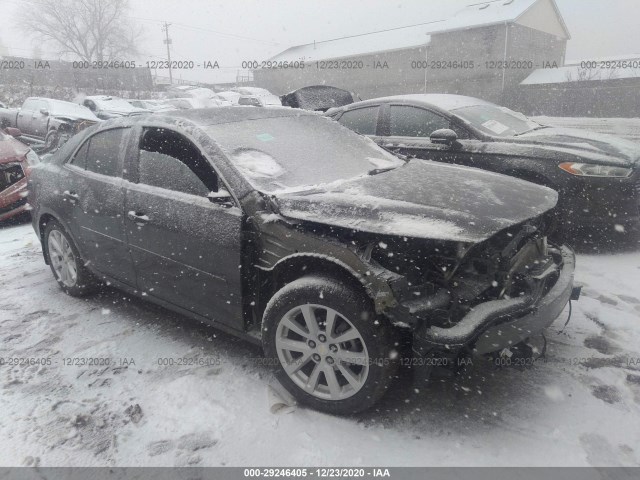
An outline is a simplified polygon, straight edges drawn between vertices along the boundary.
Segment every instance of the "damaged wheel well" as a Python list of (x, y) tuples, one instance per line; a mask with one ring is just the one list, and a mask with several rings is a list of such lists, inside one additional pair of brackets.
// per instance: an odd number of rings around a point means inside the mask
[(356, 291), (361, 293), (370, 300), (373, 309), (374, 300), (371, 291), (365, 286), (364, 279), (359, 278), (356, 272), (351, 271), (348, 266), (343, 265), (336, 261), (323, 257), (311, 255), (296, 255), (282, 260), (276, 264), (272, 270), (260, 272), (259, 286), (258, 293), (259, 297), (256, 301), (254, 323), (257, 328), (261, 323), (263, 314), (267, 304), (276, 292), (287, 284), (306, 275), (319, 274), (333, 278), (350, 286)]

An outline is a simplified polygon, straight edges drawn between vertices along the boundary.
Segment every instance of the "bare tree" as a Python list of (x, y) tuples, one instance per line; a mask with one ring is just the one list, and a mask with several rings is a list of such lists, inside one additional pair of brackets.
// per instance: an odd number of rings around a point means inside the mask
[(570, 69), (566, 72), (565, 76), (568, 82), (577, 81), (581, 81), (600, 80), (601, 76), (600, 71), (592, 68), (579, 67), (576, 72), (576, 76), (574, 77), (573, 73)]
[(129, 7), (128, 0), (41, 0), (36, 4), (26, 4), (30, 7), (22, 11), (19, 20), (25, 31), (44, 41), (50, 42), (57, 48), (59, 55), (71, 55), (85, 61), (105, 61), (129, 58), (138, 54), (137, 44), (142, 32), (127, 16)]

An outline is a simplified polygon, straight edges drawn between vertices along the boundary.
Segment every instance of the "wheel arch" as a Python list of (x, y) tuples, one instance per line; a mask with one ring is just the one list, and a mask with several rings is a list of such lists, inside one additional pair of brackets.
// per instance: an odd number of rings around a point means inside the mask
[(72, 239), (77, 249), (83, 254), (78, 243), (71, 233), (69, 226), (52, 212), (46, 211), (39, 215), (37, 222), (38, 228), (38, 233), (39, 239), (41, 243), (43, 255), (46, 264), (49, 265), (49, 260), (46, 247), (45, 249), (45, 233), (48, 223), (52, 221), (56, 222), (62, 226), (66, 232)]
[(557, 189), (553, 181), (548, 178), (545, 174), (539, 172), (524, 168), (513, 168), (504, 173), (511, 176), (540, 185), (550, 188)]
[(375, 294), (366, 278), (359, 274), (345, 263), (337, 259), (320, 254), (308, 253), (295, 253), (281, 259), (268, 270), (261, 270), (259, 293), (255, 311), (261, 325), (264, 312), (269, 301), (277, 291), (286, 285), (298, 279), (308, 275), (323, 275), (346, 283), (355, 290), (361, 293), (370, 301), (373, 309), (375, 302)]

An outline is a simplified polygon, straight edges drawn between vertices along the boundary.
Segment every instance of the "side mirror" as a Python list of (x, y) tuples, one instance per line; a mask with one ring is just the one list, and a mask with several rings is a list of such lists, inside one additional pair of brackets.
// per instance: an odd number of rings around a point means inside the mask
[(45, 116), (48, 116), (49, 115), (49, 111), (47, 109), (43, 108), (44, 109), (40, 109), (40, 113)]
[(454, 130), (448, 129), (438, 129), (431, 133), (430, 137), (430, 141), (434, 144), (444, 145), (451, 146), (457, 142), (457, 135)]
[(17, 128), (11, 127), (7, 127), (5, 130), (7, 134), (13, 137), (18, 137), (22, 136), (22, 131)]
[(226, 190), (221, 188), (214, 192), (210, 192), (206, 197), (213, 203), (219, 204), (229, 208), (233, 206), (233, 200), (231, 194)]

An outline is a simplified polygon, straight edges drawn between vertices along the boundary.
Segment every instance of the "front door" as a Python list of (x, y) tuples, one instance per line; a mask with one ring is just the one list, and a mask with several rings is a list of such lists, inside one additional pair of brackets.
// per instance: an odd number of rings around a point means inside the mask
[(176, 132), (167, 129), (145, 128), (141, 133), (139, 145), (133, 162), (132, 183), (128, 183), (126, 189), (126, 220), (128, 239), (136, 269), (139, 289), (147, 295), (153, 296), (205, 317), (212, 321), (220, 322), (237, 329), (243, 329), (241, 287), (241, 242), (242, 212), (238, 205), (212, 203), (207, 196), (210, 192), (218, 190), (218, 177), (212, 166), (194, 143)]
[[(469, 140), (469, 134), (463, 130), (454, 126), (449, 119), (429, 109), (406, 105), (391, 105), (385, 107), (385, 116), (377, 135), (374, 139), (377, 143), (388, 149), (401, 154), (415, 157), (421, 159), (473, 166), (473, 156), (468, 153), (466, 148), (468, 142), (477, 142), (477, 140)], [(441, 129), (454, 129), (458, 135), (459, 140), (456, 146), (450, 147), (445, 145), (435, 144), (430, 141), (430, 136), (434, 131)]]

